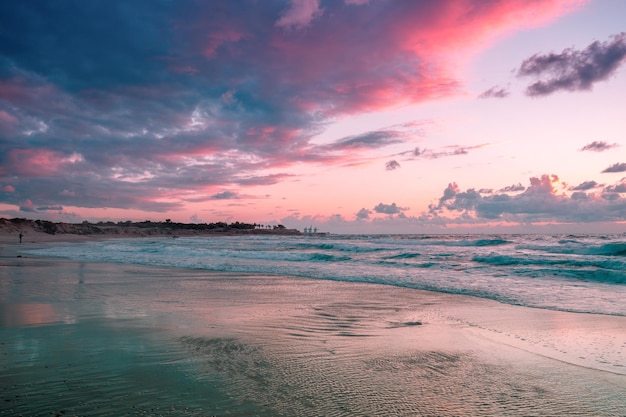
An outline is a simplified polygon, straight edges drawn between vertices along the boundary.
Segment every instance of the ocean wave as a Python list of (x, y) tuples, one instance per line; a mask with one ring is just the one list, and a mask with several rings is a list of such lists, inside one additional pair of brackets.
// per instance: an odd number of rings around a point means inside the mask
[(386, 248), (381, 247), (361, 245), (352, 243), (344, 244), (346, 243), (327, 243), (324, 242), (320, 243), (299, 243), (285, 246), (285, 250), (322, 250), (344, 252), (362, 253), (375, 252), (386, 250)]
[(513, 256), (495, 254), (491, 253), (493, 254), (485, 255), (475, 256), (471, 259), (475, 262), (482, 263), (499, 266), (519, 265), (523, 265), (533, 263), (535, 263), (526, 258), (512, 257)]
[(534, 245), (522, 244), (517, 246), (516, 249), (521, 250), (529, 250), (533, 251), (560, 254), (587, 255), (620, 256), (626, 256), (626, 242), (613, 242), (599, 245), (587, 244), (583, 242), (559, 241), (559, 245)]
[(383, 258), (386, 259), (410, 259), (418, 257), (422, 256), (421, 255), (420, 253), (399, 253), (401, 254), (393, 255)]
[(486, 255), (478, 255), (471, 257), (474, 262), (500, 266), (528, 265), (545, 266), (565, 266), (579, 268), (596, 268), (604, 270), (610, 270), (622, 273), (626, 273), (626, 262), (619, 259), (593, 258), (561, 258), (534, 256), (520, 256), (502, 255), (494, 253)]
[(472, 241), (467, 241), (467, 246), (475, 246), (479, 247), (486, 246), (494, 246), (503, 245), (511, 243), (510, 241), (503, 239), (480, 239)]
[[(242, 237), (110, 240), (73, 245), (49, 247), (31, 251), (36, 254), (66, 257), (80, 261), (109, 262), (245, 273), (275, 274), (354, 282), (366, 282), (472, 295), (515, 304), (575, 311), (626, 315), (623, 301), (626, 291), (626, 247), (624, 235), (605, 239), (594, 236), (536, 236), (532, 235), (482, 236), (420, 236), (416, 235), (404, 236), (331, 236), (321, 237)], [(570, 293), (570, 287), (583, 289)]]
[(331, 262), (340, 262), (347, 261), (351, 260), (351, 258), (347, 256), (339, 256), (320, 253), (316, 253), (309, 255), (308, 259), (312, 261)]
[(619, 256), (626, 256), (626, 242), (613, 242), (615, 243), (610, 243), (602, 245), (596, 248), (590, 248), (592, 254), (600, 255)]
[(500, 238), (459, 239), (457, 238), (451, 237), (445, 240), (430, 238), (432, 239), (421, 239), (415, 242), (416, 245), (425, 246), (436, 246), (459, 247), (475, 247), (498, 246), (512, 243), (511, 241)]
[(576, 280), (612, 284), (626, 284), (626, 276), (623, 272), (597, 269), (578, 269), (556, 268), (540, 268), (538, 269), (522, 269), (514, 271), (516, 275), (520, 276), (536, 278), (555, 277), (561, 278), (576, 279)]
[(406, 262), (402, 262), (385, 260), (381, 260), (374, 263), (377, 265), (393, 267), (398, 268), (398, 267), (405, 268), (431, 268), (436, 266), (440, 268), (444, 267), (443, 263), (429, 262), (412, 263)]

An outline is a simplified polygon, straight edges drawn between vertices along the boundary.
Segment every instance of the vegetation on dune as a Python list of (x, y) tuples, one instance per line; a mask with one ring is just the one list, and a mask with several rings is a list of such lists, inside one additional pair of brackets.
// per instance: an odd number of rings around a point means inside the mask
[(108, 234), (131, 235), (169, 235), (220, 234), (245, 234), (288, 233), (295, 234), (300, 232), (294, 229), (288, 229), (281, 224), (275, 225), (267, 225), (244, 223), (238, 221), (230, 224), (224, 222), (206, 223), (185, 223), (173, 222), (169, 219), (155, 222), (148, 220), (137, 222), (127, 221), (111, 222), (113, 221), (92, 223), (85, 221), (81, 223), (72, 223), (54, 222), (43, 220), (33, 220), (21, 218), (5, 219), (0, 217), (0, 226), (11, 232), (15, 231), (32, 230), (54, 235), (55, 234), (102, 235)]

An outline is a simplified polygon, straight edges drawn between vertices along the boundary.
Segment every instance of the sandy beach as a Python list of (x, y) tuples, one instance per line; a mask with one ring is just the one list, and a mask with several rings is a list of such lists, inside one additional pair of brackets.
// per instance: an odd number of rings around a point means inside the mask
[(19, 255), (26, 246), (54, 244), (52, 235), (18, 245), (3, 235), (0, 248), (0, 416), (85, 415), (215, 415), (242, 416), (397, 415), (401, 416), (516, 415), (626, 416), (626, 317), (561, 312), (513, 306), (479, 298), (369, 284), (325, 281), (284, 276), (233, 274), (191, 270), (75, 262)]

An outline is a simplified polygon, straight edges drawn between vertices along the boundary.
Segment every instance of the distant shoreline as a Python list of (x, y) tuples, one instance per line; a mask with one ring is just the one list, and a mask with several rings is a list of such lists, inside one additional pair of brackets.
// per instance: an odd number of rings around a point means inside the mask
[(191, 223), (178, 223), (169, 221), (161, 222), (105, 222), (93, 223), (85, 222), (76, 224), (60, 222), (56, 223), (48, 221), (17, 218), (10, 219), (0, 218), (0, 243), (20, 243), (20, 235), (22, 236), (21, 243), (91, 240), (97, 238), (159, 237), (219, 236), (246, 235), (302, 235), (298, 229), (288, 229), (281, 225), (267, 226), (237, 222), (228, 224), (224, 222), (195, 224)]

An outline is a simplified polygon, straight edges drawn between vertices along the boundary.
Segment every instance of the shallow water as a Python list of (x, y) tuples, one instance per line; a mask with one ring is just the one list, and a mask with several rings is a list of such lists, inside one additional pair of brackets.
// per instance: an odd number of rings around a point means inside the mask
[[(483, 332), (499, 331), (545, 343), (537, 334), (516, 325), (508, 314), (515, 308), (469, 298), (390, 287), (273, 276), (230, 274), (209, 274), (202, 271), (34, 260), (13, 261), (0, 269), (0, 415), (98, 415), (190, 415), (267, 416), (420, 415), (424, 416), (491, 415), (622, 415), (626, 414), (626, 376), (568, 364), (524, 351), (530, 342), (511, 347), (497, 338), (483, 337)], [(612, 336), (621, 347), (611, 360), (619, 364), (619, 353), (626, 348), (625, 331), (617, 329)], [(538, 313), (537, 322), (550, 318), (547, 311), (522, 309), (524, 321)], [(500, 307), (504, 325), (485, 319)], [(610, 323), (623, 323), (620, 317), (606, 317)], [(577, 316), (554, 312), (558, 318), (571, 316), (574, 324)]]
[(547, 235), (391, 235), (305, 236), (242, 236), (193, 238), (125, 239), (56, 246), (25, 252), (39, 255), (65, 257), (79, 261), (102, 262), (171, 267), (178, 267), (231, 272), (268, 273), (347, 282), (364, 282), (477, 296), (511, 304), (567, 311), (626, 315), (626, 235), (551, 236)]

